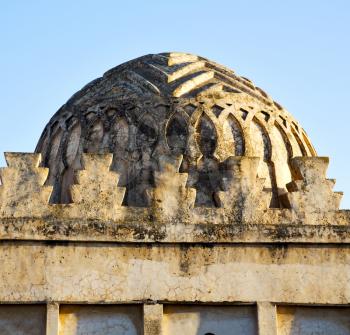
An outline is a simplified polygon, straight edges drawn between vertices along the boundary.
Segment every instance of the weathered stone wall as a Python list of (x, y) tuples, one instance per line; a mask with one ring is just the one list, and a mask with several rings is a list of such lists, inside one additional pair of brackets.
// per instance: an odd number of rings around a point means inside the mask
[[(322, 335), (329, 335), (329, 329), (335, 330), (333, 334), (349, 334), (349, 313), (343, 309), (328, 306), (348, 306), (350, 295), (350, 250), (347, 246), (331, 245), (247, 245), (233, 244), (215, 245), (183, 244), (112, 244), (84, 242), (75, 243), (3, 241), (0, 248), (1, 262), (0, 302), (7, 304), (40, 303), (58, 304), (56, 309), (48, 308), (48, 335), (67, 334), (71, 335), (94, 334), (114, 334), (110, 329), (124, 328), (125, 334), (142, 334), (142, 326), (146, 335), (178, 334), (179, 330), (188, 335), (209, 332), (216, 334), (230, 334), (227, 329), (239, 329), (241, 334), (280, 335), (311, 335), (313, 330)], [(39, 321), (29, 313), (16, 313), (20, 328)], [(10, 328), (11, 316), (8, 312), (1, 322)], [(284, 307), (290, 305), (309, 306), (310, 313), (304, 313), (303, 307)], [(23, 305), (19, 310), (26, 309), (30, 311), (32, 307)], [(162, 308), (154, 308), (164, 303), (164, 317)], [(145, 304), (142, 321), (141, 305)], [(338, 332), (340, 322), (344, 330)], [(21, 304), (10, 307), (13, 311)]]
[(335, 181), (326, 177), (328, 158), (317, 156), (305, 132), (293, 117), (252, 82), (209, 60), (189, 54), (167, 53), (141, 57), (113, 69), (78, 92), (56, 114), (45, 129), (37, 147), (38, 154), (6, 153), (7, 167), (0, 170), (0, 335), (178, 335), (350, 335), (350, 211), (339, 211), (341, 193), (332, 191)]
[[(286, 198), (289, 208), (270, 209), (263, 188), (263, 180), (256, 175), (260, 159), (252, 157), (231, 157), (229, 163), (223, 190), (216, 193), (219, 208), (195, 207), (196, 191), (186, 186), (187, 175), (179, 172), (180, 159), (163, 157), (159, 170), (155, 175), (155, 187), (148, 189), (149, 207), (139, 208), (121, 205), (126, 190), (117, 186), (119, 175), (110, 170), (112, 155), (84, 155), (85, 170), (79, 171), (77, 182), (72, 188), (73, 203), (64, 205), (48, 204), (52, 187), (44, 185), (49, 171), (39, 166), (40, 156), (28, 154), (7, 154), (9, 167), (1, 170), (2, 184), (0, 188), (0, 303), (4, 304), (1, 324), (10, 334), (14, 322), (19, 334), (32, 324), (39, 324), (33, 334), (44, 334), (45, 309), (36, 315), (37, 304), (47, 304), (46, 317), (46, 335), (67, 334), (112, 334), (119, 326), (127, 334), (157, 335), (178, 333), (182, 326), (189, 334), (205, 332), (226, 332), (226, 326), (242, 334), (277, 335), (304, 335), (305, 329), (327, 335), (330, 329), (337, 331), (340, 323), (345, 325), (339, 335), (348, 334), (347, 317), (340, 307), (349, 306), (350, 292), (350, 211), (338, 211), (340, 195), (331, 191), (335, 181), (326, 179), (327, 159), (318, 157), (310, 158), (295, 158), (291, 161), (293, 180), (288, 186)], [(303, 306), (316, 306), (313, 313), (303, 313)], [(329, 310), (331, 316), (329, 320), (322, 316)]]
[(78, 303), (87, 301), (91, 303), (123, 303), (132, 301), (199, 302), (240, 302), (253, 303), (257, 301), (309, 304), (347, 304), (350, 298), (350, 249), (345, 246), (325, 246), (231, 245), (111, 244), (64, 243), (25, 242), (2, 242), (0, 251), (1, 263), (0, 301), (8, 303), (15, 302), (43, 302), (52, 300), (64, 303)]

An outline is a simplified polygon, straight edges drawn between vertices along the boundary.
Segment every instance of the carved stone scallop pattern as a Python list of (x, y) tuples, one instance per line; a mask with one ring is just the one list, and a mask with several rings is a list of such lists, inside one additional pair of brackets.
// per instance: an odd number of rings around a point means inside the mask
[(248, 79), (239, 76), (233, 71), (202, 57), (190, 54), (173, 52), (146, 55), (115, 67), (87, 85), (71, 97), (52, 118), (43, 132), (36, 149), (43, 157), (42, 166), (50, 168), (46, 185), (53, 186), (51, 203), (68, 203), (72, 201), (70, 190), (74, 181), (74, 172), (82, 168), (82, 154), (87, 153), (113, 154), (111, 169), (120, 175), (118, 186), (126, 188), (123, 206), (149, 206), (147, 190), (155, 188), (155, 173), (159, 171), (160, 157), (166, 156), (183, 157), (179, 172), (188, 174), (187, 186), (196, 190), (196, 206), (217, 207), (214, 195), (221, 190), (225, 161), (232, 156), (259, 156), (258, 177), (266, 180), (264, 186), (270, 193), (270, 207), (282, 207), (286, 184), (291, 181), (290, 160), (297, 156), (316, 156), (315, 151), (305, 132), (294, 118), (265, 92)]

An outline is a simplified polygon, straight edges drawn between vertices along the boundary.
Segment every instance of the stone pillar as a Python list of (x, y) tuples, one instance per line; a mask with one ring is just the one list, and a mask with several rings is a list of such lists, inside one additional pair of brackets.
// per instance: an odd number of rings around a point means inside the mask
[(59, 305), (56, 303), (48, 303), (47, 305), (47, 309), (46, 328), (46, 335), (58, 335), (59, 327)]
[(276, 307), (274, 304), (267, 302), (258, 302), (257, 304), (258, 318), (258, 334), (261, 335), (277, 335), (277, 320)]
[(162, 327), (163, 309), (163, 305), (161, 304), (144, 304), (143, 310), (144, 326), (144, 331), (143, 335), (162, 335)]

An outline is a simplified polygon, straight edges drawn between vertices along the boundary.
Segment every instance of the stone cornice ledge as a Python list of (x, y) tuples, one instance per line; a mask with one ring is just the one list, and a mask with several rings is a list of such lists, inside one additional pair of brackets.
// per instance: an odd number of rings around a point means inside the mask
[[(350, 211), (337, 211), (319, 219), (322, 224), (315, 224), (316, 218), (312, 220), (313, 224), (307, 224), (290, 219), (288, 210), (269, 210), (269, 215), (274, 214), (267, 223), (262, 216), (262, 222), (243, 223), (237, 222), (218, 222), (217, 210), (201, 209), (202, 214), (207, 213), (193, 222), (176, 220), (167, 222), (161, 222), (153, 219), (149, 216), (138, 216), (139, 220), (137, 221), (125, 217), (123, 221), (114, 221), (87, 219), (62, 219), (52, 216), (44, 218), (16, 217), (0, 218), (0, 240), (74, 241), (87, 242), (136, 243), (265, 243), (304, 243), (317, 244), (329, 243), (333, 244), (342, 243), (350, 243)], [(216, 221), (210, 215), (216, 212)], [(145, 214), (148, 212), (141, 209), (139, 210)]]

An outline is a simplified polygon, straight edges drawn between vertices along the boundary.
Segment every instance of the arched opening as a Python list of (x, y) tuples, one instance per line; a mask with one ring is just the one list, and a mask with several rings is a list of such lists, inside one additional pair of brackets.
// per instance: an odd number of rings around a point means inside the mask
[(112, 152), (116, 154), (118, 152), (121, 150), (123, 151), (127, 148), (129, 137), (129, 128), (127, 123), (125, 119), (118, 117), (120, 118), (116, 118), (112, 127), (110, 136), (111, 140), (111, 146)]
[(294, 138), (297, 143), (298, 149), (294, 150), (293, 151), (293, 157), (300, 156), (308, 156), (307, 151), (304, 145), (300, 139), (300, 138), (295, 130), (291, 126), (292, 133)]
[(50, 203), (60, 203), (61, 187), (61, 174), (64, 169), (64, 166), (62, 161), (62, 157), (61, 153), (63, 132), (61, 127), (57, 123), (53, 128), (51, 140), (49, 146), (49, 151), (47, 157), (49, 171), (49, 175), (45, 185), (53, 185), (53, 191), (50, 198)]
[(258, 177), (265, 178), (265, 183), (264, 187), (271, 192), (270, 208), (280, 207), (277, 189), (274, 164), (271, 160), (272, 151), (271, 147), (272, 147), (270, 138), (268, 133), (264, 126), (260, 122), (255, 116), (250, 124), (250, 130), (251, 146), (253, 151), (251, 155), (261, 158), (258, 168)]
[(203, 156), (206, 157), (213, 157), (213, 155), (215, 151), (217, 143), (217, 135), (214, 124), (213, 123), (206, 114), (203, 114), (200, 119), (197, 128), (197, 138), (198, 144)]
[(223, 132), (225, 140), (225, 146), (229, 148), (230, 154), (234, 156), (242, 156), (244, 155), (245, 149), (244, 138), (242, 129), (239, 123), (235, 117), (231, 114), (230, 114), (226, 120), (225, 120), (223, 128)]
[(121, 117), (116, 117), (114, 120), (110, 130), (109, 143), (110, 150), (113, 154), (113, 159), (111, 167), (112, 170), (117, 172), (120, 177), (119, 182), (119, 186), (127, 186), (127, 181), (128, 159), (128, 155), (127, 150), (129, 143), (129, 126), (125, 118)]
[(84, 146), (84, 152), (91, 153), (99, 153), (99, 151), (104, 133), (104, 128), (101, 120), (97, 119), (90, 127), (88, 131), (88, 134), (86, 142)]
[(274, 163), (275, 167), (276, 185), (277, 183), (278, 194), (282, 195), (287, 192), (286, 188), (286, 184), (291, 181), (291, 174), (289, 164), (290, 160), (292, 156), (292, 149), (290, 144), (284, 131), (281, 126), (276, 122), (271, 129), (270, 133), (272, 145), (274, 151), (272, 159)]
[(188, 137), (188, 133), (187, 124), (183, 117), (176, 115), (170, 121), (167, 126), (166, 135), (167, 143), (172, 152), (176, 154), (184, 154), (186, 150)]
[(220, 189), (221, 176), (220, 165), (219, 161), (213, 156), (217, 145), (217, 134), (214, 125), (207, 115), (204, 114), (199, 121), (197, 128), (197, 142), (203, 156), (197, 165), (197, 172), (194, 174), (195, 178), (194, 186), (196, 189), (196, 206), (210, 207), (214, 207), (217, 205), (214, 198), (214, 193)]
[(155, 126), (156, 122), (149, 116), (147, 116), (142, 119), (143, 120), (139, 123), (136, 138), (136, 143), (138, 148), (143, 150), (146, 149), (153, 151), (155, 147), (157, 142), (158, 134)]
[(311, 144), (308, 138), (304, 132), (302, 133), (304, 142), (305, 142), (308, 149), (310, 153), (310, 156), (316, 156), (317, 154), (315, 150)]
[(136, 159), (129, 162), (126, 179), (126, 194), (124, 198), (124, 205), (142, 207), (147, 206), (146, 190), (150, 188), (154, 187), (154, 180), (153, 171), (155, 170), (157, 163), (152, 155), (156, 147), (158, 139), (158, 133), (155, 120), (148, 115), (143, 117), (137, 126), (136, 136), (135, 139), (136, 147), (132, 147), (132, 155), (139, 157)]
[(65, 203), (69, 203), (72, 201), (70, 193), (70, 188), (74, 181), (74, 172), (82, 168), (80, 160), (79, 149), (80, 145), (81, 133), (81, 127), (79, 122), (76, 119), (72, 124), (71, 128), (67, 137), (66, 149), (64, 153), (65, 161), (65, 169), (62, 176), (62, 185), (61, 189), (60, 202)]

